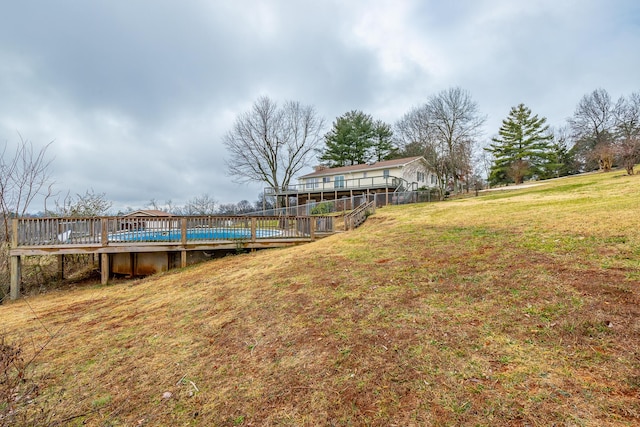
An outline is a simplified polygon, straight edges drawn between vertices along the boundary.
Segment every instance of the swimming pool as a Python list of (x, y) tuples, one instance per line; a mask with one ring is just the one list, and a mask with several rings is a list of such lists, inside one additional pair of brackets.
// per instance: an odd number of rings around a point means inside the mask
[[(178, 242), (182, 240), (181, 230), (173, 229), (171, 230), (147, 230), (123, 231), (109, 234), (108, 238), (110, 242), (153, 242), (157, 241), (164, 242), (174, 241)], [(251, 239), (251, 229), (245, 228), (196, 228), (187, 230), (186, 241), (201, 240), (247, 240)], [(261, 238), (276, 237), (282, 234), (280, 230), (264, 229), (258, 229), (256, 232), (256, 238)]]

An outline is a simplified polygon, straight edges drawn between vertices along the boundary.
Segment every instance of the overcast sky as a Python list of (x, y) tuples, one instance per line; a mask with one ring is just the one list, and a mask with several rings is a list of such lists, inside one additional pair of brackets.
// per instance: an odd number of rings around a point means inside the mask
[(564, 125), (582, 96), (598, 88), (606, 89), (614, 99), (640, 90), (640, 2), (636, 0), (406, 0), (375, 1), (323, 0), (173, 0), (25, 0), (4, 2), (0, 16), (0, 142), (15, 145), (21, 135), (39, 147), (54, 140), (50, 148), (57, 191), (74, 194), (91, 189), (113, 201), (115, 208), (144, 208), (151, 199), (180, 205), (205, 192), (223, 204), (256, 199), (263, 185), (235, 185), (225, 171), (225, 150), (221, 142), (238, 114), (248, 110), (259, 96), (265, 95), (278, 102), (292, 100), (314, 106), (329, 126), (337, 117), (350, 110), (359, 110), (392, 124), (412, 108), (442, 90), (457, 86), (468, 91), (486, 117), (485, 140), (496, 134), (511, 107), (522, 102), (554, 126)]

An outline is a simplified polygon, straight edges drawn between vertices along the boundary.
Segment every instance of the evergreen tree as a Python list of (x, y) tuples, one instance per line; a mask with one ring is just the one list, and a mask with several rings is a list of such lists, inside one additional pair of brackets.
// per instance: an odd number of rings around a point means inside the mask
[(374, 132), (371, 150), (372, 160), (377, 161), (389, 160), (394, 157), (395, 157), (398, 151), (397, 147), (393, 144), (393, 132), (390, 125), (378, 119), (374, 124)]
[(346, 112), (343, 116), (337, 118), (333, 124), (331, 129), (325, 136), (325, 148), (320, 151), (320, 161), (324, 164), (330, 167), (335, 167), (366, 163), (371, 160), (371, 151), (376, 133), (376, 127), (371, 116), (360, 111), (354, 111)]
[(546, 123), (546, 118), (539, 118), (530, 111), (523, 103), (512, 108), (508, 116), (502, 123), (498, 137), (492, 138), (493, 143), (486, 150), (494, 155), (494, 160), (488, 180), (493, 184), (513, 182), (517, 184), (530, 177), (547, 177), (549, 170), (557, 169), (553, 159), (551, 143), (553, 136), (549, 131), (549, 127)]
[(544, 167), (544, 172), (539, 176), (543, 179), (552, 178), (578, 173), (579, 169), (578, 165), (570, 148), (568, 143), (569, 137), (567, 128), (561, 128), (553, 130), (553, 140), (550, 144), (549, 160)]
[(350, 152), (352, 143), (351, 130), (349, 124), (341, 117), (334, 122), (331, 130), (324, 136), (325, 144), (324, 149), (318, 150), (320, 155), (319, 158), (322, 163), (323, 164), (329, 167), (338, 167), (347, 165), (351, 154)]

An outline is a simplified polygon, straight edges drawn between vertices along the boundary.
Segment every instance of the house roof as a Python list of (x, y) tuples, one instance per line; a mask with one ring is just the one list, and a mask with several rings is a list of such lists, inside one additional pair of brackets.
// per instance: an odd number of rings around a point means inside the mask
[(322, 169), (302, 176), (299, 178), (308, 178), (339, 174), (344, 173), (357, 172), (379, 170), (395, 167), (404, 166), (407, 164), (423, 158), (421, 155), (412, 157), (389, 160), (377, 162), (372, 164), (362, 164), (331, 168)]
[(167, 212), (159, 210), (136, 210), (123, 216), (128, 217), (168, 217), (173, 216), (173, 215)]

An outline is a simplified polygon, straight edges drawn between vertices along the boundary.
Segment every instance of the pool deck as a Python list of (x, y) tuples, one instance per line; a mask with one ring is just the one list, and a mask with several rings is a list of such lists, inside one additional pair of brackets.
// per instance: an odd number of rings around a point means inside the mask
[(10, 297), (15, 300), (20, 295), (21, 279), (21, 256), (59, 256), (59, 266), (63, 265), (63, 254), (100, 254), (101, 282), (106, 285), (110, 276), (109, 268), (111, 256), (118, 254), (181, 252), (180, 267), (187, 267), (187, 251), (251, 250), (292, 246), (308, 243), (334, 233), (333, 218), (322, 216), (276, 217), (222, 217), (212, 216), (190, 217), (169, 216), (152, 218), (122, 217), (62, 218), (18, 218), (12, 220), (12, 239), (10, 253), (11, 282)]

